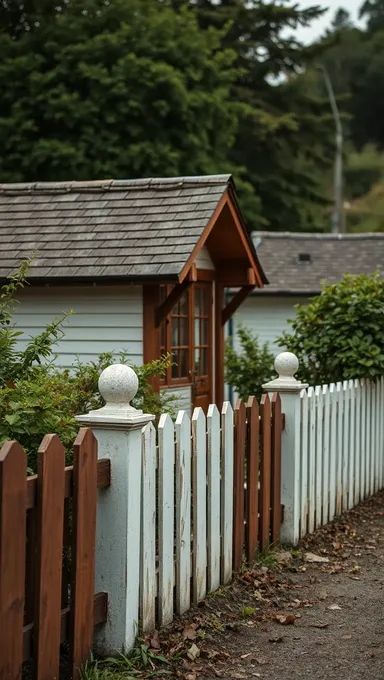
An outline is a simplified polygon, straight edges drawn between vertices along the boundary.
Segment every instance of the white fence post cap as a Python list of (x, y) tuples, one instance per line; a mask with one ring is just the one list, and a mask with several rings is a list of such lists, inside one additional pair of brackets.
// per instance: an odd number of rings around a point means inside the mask
[(308, 387), (308, 384), (302, 383), (295, 378), (295, 375), (299, 367), (299, 362), (297, 357), (294, 353), (288, 352), (282, 352), (275, 358), (274, 367), (279, 377), (267, 383), (262, 386), (265, 391), (272, 392), (297, 392)]
[(155, 416), (148, 414), (143, 414), (142, 410), (137, 409), (130, 403), (136, 395), (139, 387), (138, 377), (132, 368), (124, 364), (112, 364), (101, 372), (98, 383), (100, 393), (106, 403), (102, 408), (90, 411), (87, 415), (76, 416), (76, 420), (83, 424), (106, 426), (109, 424), (119, 426), (142, 426), (151, 420), (154, 420)]

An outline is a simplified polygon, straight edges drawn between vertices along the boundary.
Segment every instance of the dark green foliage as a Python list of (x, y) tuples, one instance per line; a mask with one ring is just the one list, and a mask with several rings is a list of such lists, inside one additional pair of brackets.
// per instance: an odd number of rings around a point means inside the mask
[(291, 321), (292, 331), (284, 333), (280, 339), (280, 344), (296, 354), (299, 360), (299, 377), (312, 385), (320, 385), (348, 379), (363, 378), (375, 379), (384, 374), (384, 281), (378, 274), (357, 276), (345, 275), (339, 284), (323, 285), (322, 294), (316, 297), (307, 305), (297, 307), (296, 318)]
[[(64, 335), (62, 325), (67, 315), (59, 317), (40, 334), (30, 339), (23, 350), (17, 348), (17, 341), (21, 333), (16, 330), (13, 320), (13, 312), (17, 304), (15, 295), (24, 284), (29, 262), (25, 261), (8, 285), (3, 287), (0, 297), (0, 447), (6, 440), (17, 439), (28, 453), (29, 468), (35, 471), (37, 450), (44, 435), (53, 432), (59, 435), (70, 459), (74, 439), (78, 430), (75, 416), (103, 406), (103, 400), (98, 391), (98, 379), (102, 370), (112, 363), (120, 362), (129, 364), (129, 358), (124, 351), (117, 359), (110, 354), (101, 355), (97, 361), (86, 364), (78, 363), (71, 372), (56, 368), (53, 364), (55, 342)], [(170, 363), (170, 357), (166, 355), (160, 359), (143, 366), (132, 366), (139, 377), (139, 390), (133, 402), (134, 406), (159, 417), (162, 412), (167, 411), (173, 413), (176, 399), (165, 392), (155, 393), (149, 381), (151, 377), (164, 375)]]
[(2, 95), (0, 118), (0, 181), (68, 180), (182, 175), (227, 172), (234, 172), (244, 214), (251, 228), (267, 226), (272, 229), (322, 229), (321, 208), (327, 202), (321, 182), (321, 173), (333, 163), (329, 147), (332, 125), (328, 102), (297, 86), (296, 73), (306, 65), (307, 52), (292, 36), (296, 27), (306, 25), (323, 12), (318, 6), (303, 10), (289, 0), (273, 3), (243, 0), (69, 0), (57, 4), (43, 0), (0, 0), (0, 87)]
[(274, 355), (270, 351), (267, 343), (261, 346), (257, 335), (245, 327), (240, 326), (237, 332), (240, 344), (240, 351), (236, 351), (231, 345), (231, 340), (228, 339), (225, 350), (225, 377), (226, 381), (239, 395), (243, 400), (247, 400), (249, 396), (255, 396), (259, 399), (262, 393), (262, 385), (270, 380), (273, 374)]
[(328, 101), (324, 95), (318, 96), (299, 84), (296, 74), (305, 67), (308, 57), (319, 50), (308, 50), (298, 43), (294, 36), (294, 30), (303, 25), (308, 25), (325, 11), (318, 4), (305, 10), (289, 0), (277, 3), (267, 3), (256, 0), (169, 0), (177, 8), (187, 5), (196, 8), (201, 26), (205, 29), (213, 26), (221, 29), (230, 22), (229, 29), (224, 37), (224, 44), (236, 53), (236, 65), (241, 70), (232, 89), (234, 98), (245, 105), (244, 115), (240, 118), (236, 141), (230, 154), (230, 158), (235, 167), (243, 168), (246, 172), (245, 177), (259, 203), (249, 201), (249, 192), (241, 204), (251, 228), (266, 227), (273, 230), (322, 230), (322, 209), (328, 203), (321, 184), (321, 173), (332, 165), (333, 123)]
[[(177, 13), (155, 0), (70, 0), (54, 10), (44, 3), (24, 12), (24, 19), (15, 20), (12, 28), (2, 24), (0, 31), (0, 88), (2, 95), (0, 119), (0, 181), (56, 180), (141, 177), (213, 173), (228, 169), (227, 155), (234, 138), (240, 105), (230, 99), (230, 88), (236, 76), (233, 66), (235, 53), (221, 48), (222, 34), (214, 29), (204, 32), (200, 30), (194, 13), (187, 10)], [(29, 29), (19, 27), (26, 22)]]

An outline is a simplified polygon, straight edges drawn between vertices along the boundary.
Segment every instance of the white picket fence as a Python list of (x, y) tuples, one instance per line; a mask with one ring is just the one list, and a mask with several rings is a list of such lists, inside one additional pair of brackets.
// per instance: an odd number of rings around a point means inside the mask
[(341, 383), (308, 388), (300, 393), (301, 404), (300, 411), (301, 425), (300, 438), (300, 523), (299, 527), (300, 537), (312, 532), (318, 527), (327, 523), (365, 498), (373, 494), (383, 486), (384, 455), (384, 377), (375, 383), (365, 380), (352, 380)]
[(140, 603), (140, 622), (144, 633), (153, 631), (157, 625), (168, 625), (172, 620), (175, 613), (182, 614), (208, 594), (232, 579), (234, 435), (233, 409), (229, 403), (224, 403), (221, 415), (215, 405), (210, 405), (207, 418), (201, 408), (195, 409), (191, 421), (185, 411), (179, 411), (175, 425), (169, 415), (162, 415), (158, 427), (158, 447), (156, 443), (156, 431), (152, 423), (148, 423), (142, 432), (143, 461), (142, 480)]

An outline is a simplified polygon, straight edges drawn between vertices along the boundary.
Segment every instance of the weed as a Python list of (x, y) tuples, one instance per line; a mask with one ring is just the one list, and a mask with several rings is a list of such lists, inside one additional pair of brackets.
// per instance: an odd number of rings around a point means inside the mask
[(117, 671), (128, 671), (130, 675), (124, 676), (125, 680), (129, 680), (140, 674), (143, 669), (156, 670), (156, 661), (169, 666), (169, 662), (164, 656), (157, 654), (146, 645), (142, 640), (138, 640), (136, 647), (127, 655), (120, 653), (117, 658), (111, 658), (107, 659), (107, 663)]
[(223, 632), (225, 628), (222, 622), (219, 618), (219, 617), (213, 614), (209, 618), (209, 619), (207, 623), (207, 627), (211, 629), (219, 632)]
[(275, 569), (277, 565), (276, 550), (274, 546), (270, 546), (265, 552), (258, 552), (255, 557), (255, 564), (264, 566), (270, 569)]
[(219, 587), (217, 590), (213, 591), (209, 591), (207, 596), (210, 598), (214, 598), (221, 597), (223, 598), (226, 597), (226, 593), (224, 588), (223, 587)]
[(254, 607), (244, 606), (239, 609), (239, 613), (242, 618), (246, 618), (248, 619), (253, 616), (254, 616), (256, 610)]
[(111, 672), (107, 668), (103, 668), (102, 665), (103, 662), (100, 662), (91, 655), (90, 659), (84, 663), (80, 670), (80, 680), (111, 680), (112, 676)]

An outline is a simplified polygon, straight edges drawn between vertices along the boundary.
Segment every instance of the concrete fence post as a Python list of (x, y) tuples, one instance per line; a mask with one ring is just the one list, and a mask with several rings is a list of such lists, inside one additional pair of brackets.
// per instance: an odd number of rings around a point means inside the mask
[(270, 393), (276, 392), (280, 394), (282, 405), (282, 411), (285, 415), (285, 428), (282, 433), (282, 471), (281, 502), (284, 506), (284, 520), (281, 527), (281, 542), (294, 545), (299, 541), (300, 501), (300, 451), (301, 407), (300, 392), (309, 386), (300, 382), (294, 377), (299, 367), (298, 358), (291, 352), (282, 352), (275, 358), (275, 369), (279, 377), (263, 385), (263, 389)]
[(114, 364), (104, 370), (99, 377), (99, 390), (107, 405), (76, 418), (84, 426), (90, 426), (98, 442), (98, 457), (111, 459), (111, 486), (107, 489), (100, 489), (98, 493), (96, 549), (95, 592), (103, 591), (108, 593), (108, 621), (95, 631), (95, 647), (97, 652), (103, 655), (112, 655), (131, 650), (137, 634), (139, 603), (141, 508), (141, 480), (142, 466), (141, 433), (143, 427), (155, 417), (132, 407), (130, 403), (138, 391), (138, 378), (132, 368), (122, 364)]

